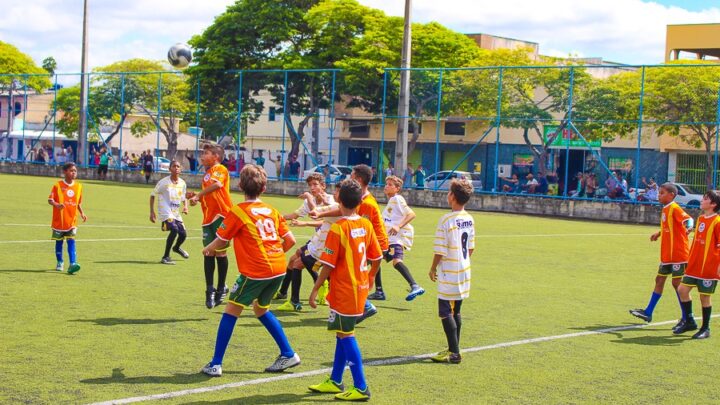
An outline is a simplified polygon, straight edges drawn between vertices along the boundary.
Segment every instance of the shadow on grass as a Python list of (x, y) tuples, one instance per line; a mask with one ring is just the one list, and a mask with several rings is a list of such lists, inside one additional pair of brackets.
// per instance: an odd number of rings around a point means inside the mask
[(78, 319), (68, 321), (70, 322), (80, 322), (93, 323), (99, 326), (133, 325), (149, 325), (169, 323), (190, 322), (196, 322), (207, 321), (209, 318), (199, 318), (179, 319), (175, 318), (157, 319), (151, 319), (145, 318), (137, 319), (115, 318), (99, 318), (95, 319)]
[[(126, 377), (123, 368), (113, 368), (111, 377), (103, 377), (80, 380), (81, 383), (88, 384), (96, 384), (100, 385), (107, 384), (192, 384), (207, 381), (213, 378), (200, 372), (188, 374), (181, 374), (177, 373), (170, 376), (148, 376)], [(223, 375), (246, 375), (267, 374), (267, 373), (256, 371), (243, 372), (223, 371)]]
[(161, 263), (158, 261), (154, 261), (134, 260), (117, 260), (113, 261), (95, 261), (92, 263), (99, 264), (156, 264), (160, 265)]
[(50, 273), (63, 274), (63, 272), (60, 272), (53, 269), (0, 269), (0, 273), (39, 273), (37, 274), (46, 273)]
[(334, 402), (334, 395), (308, 393), (299, 395), (298, 394), (280, 393), (282, 394), (266, 395), (255, 395), (251, 396), (226, 400), (208, 401), (186, 402), (187, 405), (208, 405), (241, 404), (280, 404), (302, 402)]
[(597, 332), (601, 334), (613, 335), (619, 338), (623, 338), (623, 333), (632, 332), (637, 332), (658, 331), (667, 330), (664, 328), (656, 328), (644, 327), (643, 324), (629, 323), (619, 325), (598, 324), (589, 326), (568, 328), (571, 330), (575, 330), (593, 332)]
[(642, 336), (627, 338), (622, 338), (622, 336), (617, 340), (611, 340), (612, 343), (633, 344), (651, 346), (676, 346), (682, 343), (689, 338), (689, 336), (669, 335), (663, 335), (661, 336)]

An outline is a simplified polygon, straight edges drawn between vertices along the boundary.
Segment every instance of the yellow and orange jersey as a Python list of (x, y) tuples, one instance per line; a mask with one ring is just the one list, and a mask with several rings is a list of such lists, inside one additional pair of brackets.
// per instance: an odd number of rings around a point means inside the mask
[(219, 216), (225, 217), (225, 215), (233, 205), (230, 196), (230, 179), (228, 171), (226, 167), (220, 164), (216, 164), (205, 171), (202, 183), (202, 190), (217, 182), (223, 187), (203, 196), (200, 199), (203, 214), (203, 226), (210, 224)]
[(720, 216), (715, 214), (709, 217), (701, 215), (698, 219), (685, 275), (706, 280), (711, 280), (720, 279), (718, 272), (718, 268), (720, 265)]
[(370, 267), (367, 262), (382, 259), (382, 252), (371, 223), (367, 219), (354, 215), (349, 217), (342, 217), (330, 227), (325, 243), (325, 247), (320, 257), (319, 261), (332, 269), (330, 273), (330, 287), (327, 300), (331, 309), (343, 316), (357, 316), (362, 315), (369, 288), (369, 275)]
[(251, 279), (269, 279), (284, 275), (286, 271), (285, 253), (283, 247), (283, 239), (291, 233), (284, 218), (276, 209), (258, 200), (250, 200), (233, 206), (227, 213), (225, 219), (217, 231), (217, 237), (226, 241), (232, 240), (238, 268), (240, 273)]
[(78, 206), (82, 203), (82, 186), (78, 181), (74, 181), (71, 185), (60, 179), (53, 187), (48, 198), (53, 201), (65, 205), (62, 209), (53, 207), (52, 223), (51, 224), (52, 229), (58, 231), (67, 231), (77, 227)]
[(689, 252), (689, 239), (685, 222), (692, 219), (676, 202), (673, 202), (663, 207), (661, 218), (661, 264), (680, 264), (687, 263)]
[(382, 251), (387, 251), (389, 248), (389, 241), (381, 211), (377, 202), (373, 195), (369, 192), (366, 192), (363, 196), (361, 203), (357, 208), (357, 214), (362, 217), (368, 219), (371, 223)]

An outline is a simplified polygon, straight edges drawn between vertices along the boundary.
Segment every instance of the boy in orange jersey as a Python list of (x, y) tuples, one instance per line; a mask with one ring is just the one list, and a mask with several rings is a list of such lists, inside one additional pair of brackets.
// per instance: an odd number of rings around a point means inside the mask
[(80, 270), (80, 266), (77, 262), (75, 240), (77, 225), (77, 214), (79, 213), (84, 223), (88, 219), (84, 213), (81, 205), (82, 201), (82, 185), (75, 180), (77, 176), (77, 168), (75, 163), (70, 162), (63, 165), (64, 179), (59, 181), (54, 185), (48, 198), (48, 203), (53, 206), (52, 227), (52, 239), (56, 241), (55, 253), (57, 261), (56, 271), (64, 271), (63, 255), (62, 251), (63, 245), (63, 240), (67, 240), (68, 252), (70, 263), (68, 270), (68, 274), (74, 274)]
[(245, 307), (252, 305), (254, 313), (269, 332), (279, 347), (280, 354), (272, 365), (264, 370), (268, 372), (280, 372), (286, 369), (300, 364), (300, 358), (291, 347), (278, 320), (269, 309), (270, 304), (285, 275), (285, 254), (295, 243), (294, 237), (281, 214), (274, 208), (259, 200), (260, 195), (266, 190), (267, 177), (264, 169), (255, 165), (246, 165), (240, 173), (240, 187), (245, 195), (245, 201), (231, 208), (217, 232), (217, 237), (203, 249), (203, 254), (210, 257), (218, 251), (226, 249), (232, 239), (238, 268), (240, 275), (232, 287), (227, 305), (219, 325), (213, 359), (201, 371), (207, 375), (219, 377), (222, 373), (222, 361), (237, 320)]
[[(677, 187), (670, 183), (665, 183), (659, 188), (658, 201), (664, 205), (661, 216), (661, 230), (649, 237), (651, 241), (661, 240), (660, 265), (655, 281), (655, 288), (646, 309), (634, 309), (629, 311), (632, 315), (651, 323), (654, 308), (662, 295), (667, 276), (672, 275), (672, 285), (676, 292), (686, 268), (689, 252), (688, 233), (693, 229), (693, 220), (674, 200), (678, 192)], [(681, 320), (673, 329), (683, 321)], [(681, 299), (678, 294), (678, 302)]]
[[(232, 206), (230, 195), (230, 178), (227, 168), (221, 164), (224, 154), (223, 147), (216, 145), (205, 145), (201, 160), (206, 169), (202, 184), (202, 191), (196, 194), (191, 192), (187, 195), (189, 203), (194, 206), (200, 201), (203, 213), (202, 229), (203, 233), (203, 245), (208, 246), (215, 238), (216, 233), (227, 212)], [(221, 304), (226, 297), (228, 290), (225, 284), (228, 267), (228, 259), (225, 249), (220, 249), (214, 256), (204, 256), (204, 269), (206, 284), (206, 307), (210, 309)], [(215, 269), (215, 262), (217, 262), (218, 276), (217, 288), (214, 288), (213, 282)]]
[[(336, 347), (331, 376), (321, 383), (309, 386), (310, 391), (336, 394), (335, 399), (351, 401), (367, 401), (370, 397), (370, 391), (366, 383), (360, 350), (354, 335), (354, 327), (363, 312), (371, 282), (370, 274), (376, 272), (382, 258), (382, 252), (371, 223), (357, 214), (355, 209), (361, 204), (363, 193), (362, 186), (354, 180), (346, 180), (341, 183), (338, 197), (342, 217), (332, 225), (325, 241), (325, 247), (319, 260), (323, 266), (309, 298), (310, 307), (316, 308), (315, 299), (324, 281), (330, 277), (330, 286), (327, 301), (330, 308), (330, 314), (328, 320), (328, 330), (336, 332)], [(345, 391), (342, 383), (345, 364), (349, 364), (355, 387)], [(371, 261), (371, 270), (366, 264)]]
[(720, 209), (720, 194), (716, 191), (708, 191), (704, 196), (700, 204), (700, 209), (704, 212), (698, 219), (688, 261), (687, 271), (678, 290), (684, 315), (682, 323), (673, 331), (674, 335), (697, 329), (692, 310), (692, 304), (690, 293), (693, 288), (697, 287), (702, 307), (702, 325), (699, 331), (692, 336), (693, 339), (705, 339), (710, 337), (709, 324), (712, 310), (711, 295), (715, 292), (720, 276), (720, 217), (718, 213)]

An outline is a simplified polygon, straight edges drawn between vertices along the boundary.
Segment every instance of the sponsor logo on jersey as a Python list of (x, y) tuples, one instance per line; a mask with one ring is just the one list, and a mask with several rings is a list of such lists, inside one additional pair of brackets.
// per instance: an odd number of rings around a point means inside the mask
[(698, 228), (699, 233), (704, 231), (706, 226), (705, 226), (706, 224), (705, 223), (701, 223)]
[(268, 216), (272, 213), (271, 209), (267, 207), (261, 207), (257, 208), (252, 208), (251, 211), (252, 214), (258, 216), (256, 215)]
[(66, 191), (66, 195), (70, 198), (74, 197), (75, 196), (75, 192), (71, 189), (67, 189)]
[(325, 246), (324, 251), (325, 253), (329, 255), (333, 255), (336, 253), (333, 250), (326, 247)]
[(211, 176), (208, 172), (203, 178), (204, 183), (205, 182), (208, 182), (211, 178)]
[(459, 228), (469, 228), (473, 226), (473, 222), (472, 220), (468, 220), (458, 219), (454, 222), (456, 222), (456, 226)]
[(351, 229), (351, 237), (354, 238), (358, 238), (366, 236), (366, 230), (363, 228), (355, 228)]
[(666, 213), (663, 212), (661, 216), (661, 220), (662, 222), (666, 222)]

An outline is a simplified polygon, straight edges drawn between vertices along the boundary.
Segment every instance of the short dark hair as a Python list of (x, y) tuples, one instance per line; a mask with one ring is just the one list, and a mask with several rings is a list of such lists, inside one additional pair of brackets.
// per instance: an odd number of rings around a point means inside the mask
[(217, 156), (219, 160), (223, 160), (225, 153), (224, 149), (220, 146), (218, 145), (206, 144), (203, 148), (204, 151), (209, 151), (213, 154)]
[(454, 197), (458, 204), (465, 205), (470, 199), (473, 193), (474, 189), (472, 183), (465, 179), (452, 179), (450, 186), (450, 192)]
[(339, 183), (340, 190), (339, 191), (339, 200), (342, 205), (343, 206), (348, 209), (355, 209), (359, 205), (362, 200), (362, 187), (359, 182), (351, 179), (347, 179)]
[(252, 199), (257, 197), (263, 193), (267, 183), (267, 175), (264, 169), (258, 165), (248, 164), (243, 167), (240, 173), (239, 187), (247, 197)]
[(667, 183), (663, 183), (660, 187), (661, 188), (668, 192), (673, 194), (673, 195), (677, 196), (678, 192), (678, 187), (673, 184), (669, 182), (665, 182)]
[(353, 167), (353, 171), (358, 179), (360, 180), (361, 186), (365, 186), (369, 185), (372, 178), (373, 177), (372, 170), (370, 167), (364, 164), (360, 164)]
[(76, 164), (73, 162), (66, 162), (62, 167), (63, 171), (66, 171), (74, 167), (76, 167)]
[(306, 183), (309, 185), (311, 181), (318, 181), (321, 185), (325, 186), (325, 178), (322, 174), (318, 173), (311, 173), (306, 180)]
[(711, 190), (707, 192), (706, 192), (704, 196), (705, 198), (709, 199), (711, 203), (715, 204), (714, 212), (720, 212), (720, 195), (717, 191)]

